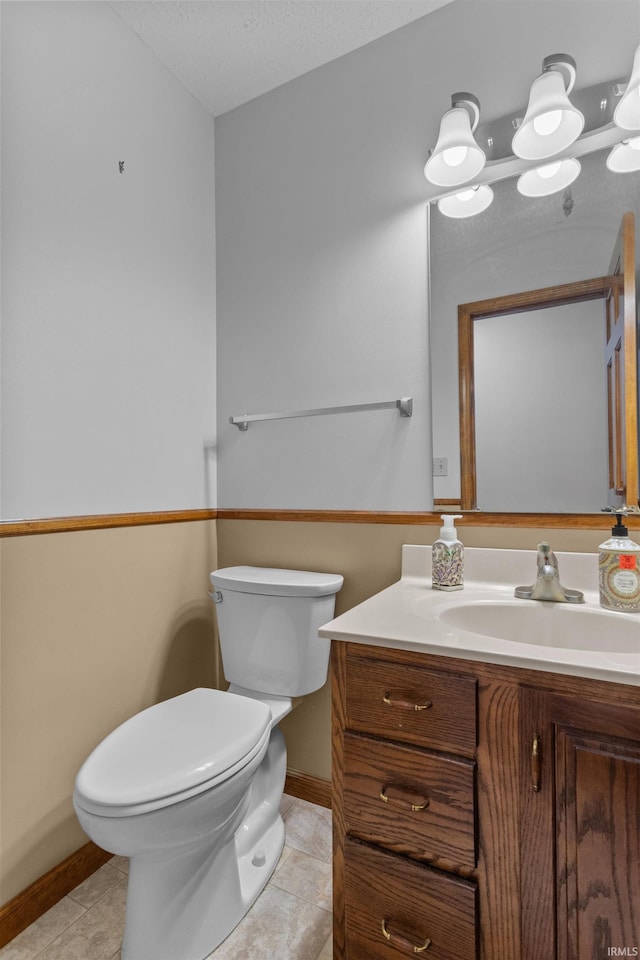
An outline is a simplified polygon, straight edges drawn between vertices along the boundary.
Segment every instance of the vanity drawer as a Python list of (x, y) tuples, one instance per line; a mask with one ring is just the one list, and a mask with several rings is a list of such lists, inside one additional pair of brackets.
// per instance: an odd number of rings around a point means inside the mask
[(345, 845), (345, 919), (347, 960), (400, 960), (409, 956), (423, 956), (438, 960), (477, 960), (476, 930), (476, 883), (453, 877), (415, 862), (347, 838)]
[(475, 764), (469, 760), (457, 759), (398, 744), (375, 740), (347, 732), (344, 739), (344, 813), (346, 830), (363, 839), (430, 861), (446, 861), (449, 867), (473, 869), (476, 863), (475, 836)]
[(346, 726), (353, 730), (473, 758), (476, 745), (476, 692), (477, 682), (474, 678), (398, 663), (390, 663), (348, 654), (346, 658)]

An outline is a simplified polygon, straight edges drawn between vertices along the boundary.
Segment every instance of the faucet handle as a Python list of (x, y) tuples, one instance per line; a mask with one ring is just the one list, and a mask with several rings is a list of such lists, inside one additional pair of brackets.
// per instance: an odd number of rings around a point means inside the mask
[(548, 542), (544, 541), (538, 544), (538, 568), (548, 565), (552, 566), (556, 569), (558, 569), (558, 561)]

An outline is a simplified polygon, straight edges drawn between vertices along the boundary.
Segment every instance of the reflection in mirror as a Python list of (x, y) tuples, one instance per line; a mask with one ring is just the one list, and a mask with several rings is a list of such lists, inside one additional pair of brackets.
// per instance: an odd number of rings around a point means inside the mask
[(515, 512), (524, 499), (532, 512), (594, 512), (606, 502), (607, 478), (607, 383), (604, 344), (606, 310), (616, 278), (609, 277), (468, 304), (459, 307), (460, 395), (462, 508)]
[[(605, 167), (606, 150), (582, 158), (582, 172), (578, 180), (562, 193), (536, 199), (520, 196), (513, 180), (495, 184), (496, 202), (486, 212), (467, 220), (452, 220), (442, 216), (434, 206), (430, 212), (430, 315), (433, 457), (446, 459), (448, 476), (434, 478), (434, 508), (461, 502), (462, 492), (459, 399), (457, 316), (459, 305), (608, 275), (623, 212), (639, 209), (640, 173), (614, 174)], [(552, 495), (553, 485), (547, 481), (557, 470), (553, 451), (545, 456), (548, 467), (544, 480), (536, 484), (536, 490), (548, 485), (549, 494), (543, 507), (533, 501), (529, 484), (512, 484), (513, 500), (486, 507), (478, 496), (477, 508), (521, 512), (571, 512), (599, 511), (607, 502), (606, 482), (596, 503), (587, 508), (582, 500), (569, 505)], [(562, 372), (555, 365), (551, 390), (559, 398), (569, 392), (578, 396), (584, 387), (588, 391), (591, 377), (574, 351)], [(514, 360), (503, 343), (493, 344), (495, 376), (504, 375)], [(606, 446), (603, 463), (602, 444), (598, 443), (598, 459), (583, 469), (600, 478), (607, 469)], [(503, 460), (513, 460), (519, 455), (498, 437), (494, 438)], [(602, 379), (592, 388), (602, 397)]]

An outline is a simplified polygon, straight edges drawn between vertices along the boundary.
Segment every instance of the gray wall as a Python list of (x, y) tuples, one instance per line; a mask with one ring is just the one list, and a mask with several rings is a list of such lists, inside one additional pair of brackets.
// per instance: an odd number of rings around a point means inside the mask
[(211, 505), (215, 492), (215, 475), (210, 484), (204, 442), (215, 435), (214, 122), (105, 2), (45, 2), (2, 4), (2, 519), (32, 518), (79, 514), (197, 508)]
[[(639, 35), (637, 2), (553, 2), (553, 16), (541, 16), (545, 2), (457, 2), (216, 120), (218, 331), (219, 362), (215, 374), (215, 290), (212, 120), (105, 3), (53, 1), (2, 5), (2, 516), (6, 518), (191, 508), (215, 505), (215, 399), (218, 391), (219, 503), (224, 506), (390, 509), (423, 509), (431, 507), (431, 435), (425, 183), (421, 169), (453, 90), (469, 88), (480, 97), (487, 121), (522, 103), (544, 54), (564, 48), (577, 57), (583, 85), (628, 70)], [(256, 425), (243, 434), (227, 423), (229, 415), (399, 398), (414, 397), (413, 419), (390, 411)]]
[[(581, 87), (629, 72), (640, 33), (638, 6), (636, 2), (456, 2), (345, 57), (312, 72), (216, 120), (219, 506), (421, 510), (431, 508), (431, 395), (427, 297), (426, 183), (421, 170), (453, 91), (472, 90), (480, 99), (487, 122), (525, 104), (529, 87), (547, 54), (565, 49), (578, 60)], [(228, 416), (410, 396), (414, 398), (414, 418), (402, 421), (394, 411), (258, 424), (241, 433), (228, 423)], [(457, 384), (453, 384), (454, 399), (447, 403), (447, 414), (457, 415)], [(439, 445), (435, 455), (457, 456)]]
[[(424, 101), (424, 91), (411, 81), (412, 64), (403, 58), (407, 44), (417, 52), (423, 31), (419, 26), (416, 33), (401, 31), (387, 37), (382, 51), (373, 43), (216, 120), (217, 239), (218, 308), (223, 321), (218, 330), (219, 504), (224, 507), (422, 509), (429, 508), (429, 407), (425, 204), (422, 200), (422, 124), (407, 123), (407, 113), (417, 116)], [(227, 422), (230, 415), (311, 408), (409, 397), (414, 396), (414, 418), (404, 420), (395, 410), (258, 424), (241, 433)]]

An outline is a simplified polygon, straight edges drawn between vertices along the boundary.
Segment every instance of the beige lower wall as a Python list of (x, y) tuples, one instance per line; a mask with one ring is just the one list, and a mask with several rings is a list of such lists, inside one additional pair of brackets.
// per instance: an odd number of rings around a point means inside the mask
[(148, 705), (197, 686), (218, 684), (212, 606), (208, 596), (208, 572), (216, 566), (215, 521), (202, 521), (160, 525), (7, 538), (0, 541), (1, 577), (1, 705), (0, 901), (2, 905), (88, 841), (75, 819), (71, 798), (75, 774), (87, 754), (114, 727)]
[[(234, 520), (221, 518), (217, 520), (219, 562), (221, 566), (248, 564), (285, 567), (341, 573), (346, 581), (336, 601), (336, 616), (397, 580), (400, 576), (401, 548), (404, 543), (431, 544), (438, 535), (439, 527), (431, 525)], [(302, 703), (282, 724), (287, 744), (289, 768), (328, 780), (331, 776), (330, 727), (330, 693), (328, 684), (319, 691), (306, 697)], [(534, 549), (540, 540), (547, 539), (556, 551), (593, 552), (608, 534), (609, 518), (597, 518), (598, 529), (586, 530), (491, 527), (460, 524), (457, 530), (467, 546)]]
[[(208, 572), (217, 566), (247, 563), (343, 573), (346, 582), (337, 599), (336, 612), (341, 613), (399, 578), (402, 543), (431, 543), (439, 528), (432, 525), (219, 520), (6, 538), (0, 541), (1, 579), (1, 657), (0, 904), (8, 901), (86, 842), (73, 813), (71, 798), (76, 770), (94, 746), (119, 723), (150, 704), (200, 685), (224, 686), (215, 651), (213, 613), (208, 594)], [(329, 690), (327, 686), (310, 696), (283, 723), (291, 769), (329, 780), (331, 775)], [(598, 518), (598, 530), (570, 530), (459, 526), (467, 546), (534, 548), (540, 539), (549, 539), (555, 550), (595, 551), (608, 527), (607, 518)]]

